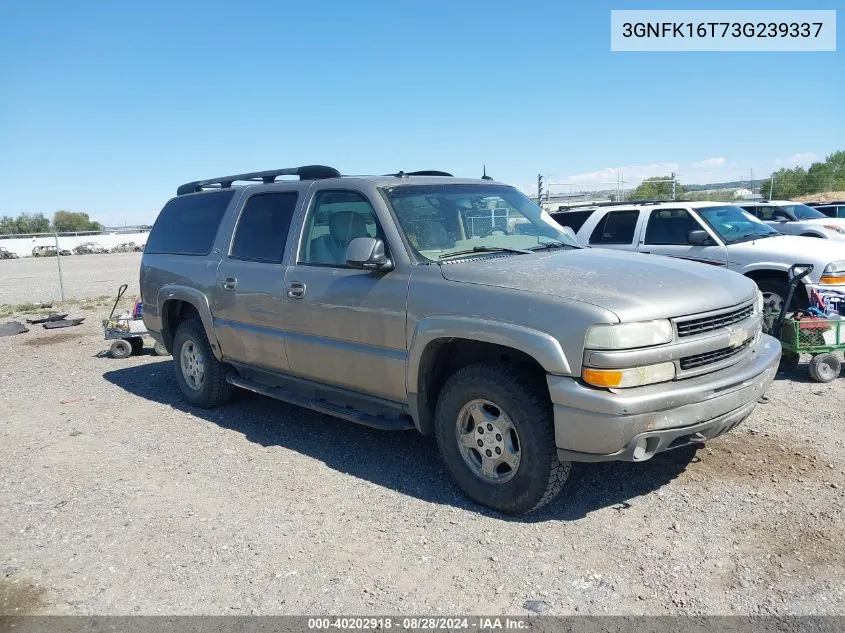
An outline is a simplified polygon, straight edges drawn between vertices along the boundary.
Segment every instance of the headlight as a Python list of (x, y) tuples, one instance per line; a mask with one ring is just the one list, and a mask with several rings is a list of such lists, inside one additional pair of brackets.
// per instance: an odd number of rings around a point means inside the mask
[(830, 263), (825, 269), (821, 276), (820, 283), (825, 284), (845, 284), (845, 260), (841, 260)]
[(617, 388), (637, 387), (672, 380), (675, 376), (675, 365), (671, 362), (625, 369), (605, 369), (583, 368), (582, 377), (585, 382), (598, 387)]
[(673, 328), (671, 322), (667, 320), (657, 320), (653, 321), (618, 324), (603, 324), (590, 327), (585, 338), (585, 348), (592, 349), (630, 349), (658, 345), (671, 342), (673, 338)]
[(845, 227), (844, 227), (840, 225), (823, 225), (824, 228), (830, 230), (834, 231), (841, 234), (845, 234)]

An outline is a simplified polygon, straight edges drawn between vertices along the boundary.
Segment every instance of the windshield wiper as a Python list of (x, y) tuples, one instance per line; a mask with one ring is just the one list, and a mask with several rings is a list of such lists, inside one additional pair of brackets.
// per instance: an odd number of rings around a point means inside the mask
[(484, 246), (476, 246), (471, 249), (442, 254), (437, 258), (442, 259), (466, 255), (470, 255), (475, 253), (496, 252), (507, 252), (521, 254), (531, 254), (533, 251), (508, 247)]
[(541, 243), (536, 246), (531, 247), (527, 250), (536, 251), (546, 249), (555, 249), (559, 248), (570, 249), (578, 249), (579, 247), (559, 241), (555, 240), (556, 241), (545, 242)]
[(781, 234), (779, 233), (768, 233), (764, 234), (754, 234), (745, 236), (730, 241), (731, 244), (740, 243), (760, 239), (772, 237)]

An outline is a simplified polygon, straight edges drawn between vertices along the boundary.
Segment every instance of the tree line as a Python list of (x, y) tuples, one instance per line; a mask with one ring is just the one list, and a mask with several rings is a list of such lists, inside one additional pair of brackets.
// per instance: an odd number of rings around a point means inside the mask
[(760, 182), (760, 194), (775, 199), (791, 199), (801, 196), (832, 191), (845, 191), (845, 151), (838, 151), (828, 155), (824, 161), (813, 163), (808, 169), (798, 166), (791, 169), (781, 169), (773, 173), (771, 177)]
[(102, 224), (89, 218), (87, 213), (60, 210), (55, 213), (52, 220), (45, 217), (43, 213), (26, 214), (22, 213), (16, 218), (9, 216), (3, 216), (0, 220), (0, 234), (6, 235), (15, 234), (27, 234), (38, 233), (100, 231), (104, 228)]

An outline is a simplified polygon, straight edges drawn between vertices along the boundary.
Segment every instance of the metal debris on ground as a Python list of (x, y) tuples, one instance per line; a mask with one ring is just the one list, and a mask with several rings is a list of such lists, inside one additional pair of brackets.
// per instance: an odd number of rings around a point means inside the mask
[(6, 336), (10, 336), (22, 333), (28, 332), (29, 330), (25, 325), (19, 322), (15, 321), (11, 321), (4, 324), (0, 324), (0, 337)]
[(63, 319), (44, 323), (43, 326), (46, 329), (56, 329), (70, 327), (79, 325), (86, 319), (82, 318), (68, 319)]
[(67, 317), (67, 313), (62, 314), (56, 313), (50, 313), (50, 314), (36, 318), (32, 319), (26, 319), (27, 324), (40, 324), (53, 321), (58, 321), (63, 319)]

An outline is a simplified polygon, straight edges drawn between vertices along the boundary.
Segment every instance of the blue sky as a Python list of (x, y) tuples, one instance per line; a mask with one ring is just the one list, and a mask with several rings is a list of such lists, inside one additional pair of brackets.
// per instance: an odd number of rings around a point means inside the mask
[[(684, 183), (759, 177), (781, 166), (808, 162), (845, 147), (845, 44), (840, 34), (837, 53), (610, 53), (610, 9), (729, 9), (731, 3), (631, 2), (602, 3), (466, 1), (250, 2), (141, 2), (34, 0), (4, 4), (0, 31), (0, 215), (63, 209), (85, 211), (108, 225), (150, 221), (182, 181), (246, 171), (313, 163), (333, 164), (345, 173), (383, 173), (390, 170), (444, 169), (460, 175), (480, 176), (483, 163), (496, 179), (531, 188), (539, 171), (558, 181), (589, 183), (613, 179), (619, 167), (628, 182), (675, 169)], [(745, 9), (796, 8), (786, 2), (744, 2)], [(809, 3), (801, 8), (834, 9), (839, 2)]]

